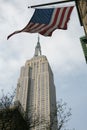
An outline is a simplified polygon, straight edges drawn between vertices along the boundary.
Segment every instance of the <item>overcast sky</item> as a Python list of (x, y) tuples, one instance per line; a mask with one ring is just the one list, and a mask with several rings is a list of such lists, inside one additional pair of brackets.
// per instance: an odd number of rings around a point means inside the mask
[[(42, 50), (42, 54), (47, 56), (49, 62), (54, 74), (54, 78), (56, 89), (57, 99), (58, 101), (61, 97), (72, 109), (72, 115), (71, 119), (68, 124), (67, 127), (71, 129), (74, 128), (77, 130), (86, 130), (87, 128), (87, 75), (87, 67), (79, 38), (84, 35), (84, 31), (82, 27), (80, 25), (76, 9), (75, 7), (72, 13), (71, 18), (68, 24), (68, 30), (65, 31), (59, 30), (54, 31), (52, 37), (45, 37), (40, 35), (40, 41)], [(33, 0), (27, 1), (29, 0), (0, 0), (0, 97), (1, 95), (1, 90), (3, 89), (5, 93), (10, 92), (15, 88), (16, 88), (17, 81), (20, 73), (20, 67), (25, 65), (26, 60), (27, 60), (33, 57), (35, 48), (37, 41), (37, 34), (22, 33), (15, 35), (8, 40), (6, 39), (9, 34), (19, 29), (22, 29), (29, 21), (34, 11), (35, 10), (26, 8), (30, 5), (34, 5), (34, 3), (38, 4), (41, 3), (42, 5), (42, 0)], [(49, 2), (53, 2), (52, 0), (48, 0), (48, 3)], [(47, 1), (47, 0), (44, 0), (44, 4)], [(55, 6), (59, 6), (61, 5), (57, 5)], [(64, 5), (61, 6), (65, 6), (65, 3)]]

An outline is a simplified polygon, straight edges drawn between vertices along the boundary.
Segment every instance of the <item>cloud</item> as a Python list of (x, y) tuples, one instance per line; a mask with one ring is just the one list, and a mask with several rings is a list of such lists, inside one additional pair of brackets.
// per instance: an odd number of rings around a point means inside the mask
[[(80, 130), (82, 129), (78, 127), (83, 126), (84, 130), (85, 128), (85, 124), (84, 123), (81, 118), (82, 115), (85, 115), (85, 110), (83, 109), (87, 108), (86, 99), (86, 93), (87, 87), (86, 89), (87, 79), (86, 81), (87, 75), (87, 67), (81, 46), (81, 44), (79, 38), (84, 35), (84, 31), (82, 27), (80, 25), (78, 17), (76, 10), (76, 8), (74, 8), (70, 20), (68, 24), (68, 30), (65, 31), (59, 30), (54, 31), (52, 37), (45, 37), (40, 35), (40, 41), (42, 50), (42, 54), (47, 56), (49, 62), (53, 71), (57, 95), (57, 99), (62, 98), (72, 107), (72, 114), (73, 114), (71, 122), (68, 126), (74, 127)], [(0, 89), (4, 89), (5, 92), (9, 92), (12, 88), (16, 88), (18, 78), (20, 74), (20, 67), (25, 65), (26, 60), (30, 59), (32, 58), (34, 54), (34, 50), (37, 42), (37, 34), (21, 33), (17, 35), (15, 35), (10, 39), (7, 42), (6, 38), (9, 34), (16, 30), (23, 28), (29, 21), (34, 11), (34, 9), (28, 9), (27, 7), (36, 3), (38, 4), (43, 2), (41, 0), (37, 1), (36, 0), (32, 1), (10, 0), (1, 0), (0, 3)], [(87, 117), (83, 117), (86, 119), (83, 119), (87, 121)], [(49, 0), (48, 2), (52, 2), (53, 1)], [(80, 119), (81, 121), (81, 125), (79, 125), (80, 123)], [(75, 116), (76, 113), (78, 117)], [(47, 2), (46, 0), (43, 3)], [(1, 91), (0, 90), (0, 95), (1, 95)], [(78, 111), (79, 108), (79, 113)]]

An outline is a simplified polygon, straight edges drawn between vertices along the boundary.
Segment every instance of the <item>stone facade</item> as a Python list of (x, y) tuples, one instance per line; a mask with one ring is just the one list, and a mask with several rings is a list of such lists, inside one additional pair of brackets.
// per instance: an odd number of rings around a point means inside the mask
[(87, 36), (87, 0), (79, 0), (78, 2), (78, 6), (81, 18), (83, 26), (84, 26), (84, 28), (86, 36)]

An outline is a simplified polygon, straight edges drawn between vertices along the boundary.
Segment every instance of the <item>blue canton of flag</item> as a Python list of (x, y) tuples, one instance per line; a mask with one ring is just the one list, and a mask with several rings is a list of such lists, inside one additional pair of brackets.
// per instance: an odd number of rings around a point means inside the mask
[(67, 29), (67, 24), (70, 18), (71, 13), (73, 9), (73, 6), (71, 6), (67, 7), (53, 8), (35, 9), (35, 11), (31, 19), (25, 28), (21, 29), (23, 30), (16, 31), (10, 35), (9, 35), (7, 39), (11, 37), (12, 35), (22, 32), (37, 33), (39, 33), (45, 36), (51, 36), (53, 31), (57, 29), (63, 29), (63, 30)]
[(54, 10), (53, 8), (51, 9), (36, 9), (34, 14), (30, 21), (30, 22), (34, 23), (45, 24), (49, 24)]

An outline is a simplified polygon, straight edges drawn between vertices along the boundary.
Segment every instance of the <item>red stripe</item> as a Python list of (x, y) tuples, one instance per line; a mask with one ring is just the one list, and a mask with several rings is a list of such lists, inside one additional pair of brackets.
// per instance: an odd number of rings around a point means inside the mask
[(59, 13), (60, 9), (61, 8), (57, 9), (54, 20), (52, 25), (55, 25), (56, 24), (56, 20), (57, 20)]
[(60, 20), (58, 27), (59, 28), (61, 28), (62, 22), (64, 18), (64, 17), (67, 7), (64, 7)]
[(72, 6), (69, 11), (67, 16), (64, 28), (67, 28), (67, 23), (70, 18), (71, 13), (74, 7), (75, 6)]
[[(67, 8), (67, 7), (64, 7), (63, 11), (60, 18), (59, 24), (58, 27), (54, 28), (55, 25), (57, 20), (58, 16), (60, 12), (60, 10), (61, 8), (56, 9), (56, 12), (53, 20), (53, 23), (49, 26), (49, 24), (48, 25), (44, 25), (43, 27), (40, 27), (42, 24), (40, 24), (38, 23), (38, 25), (37, 26), (35, 26), (35, 23), (33, 23), (30, 25), (30, 23), (28, 23), (28, 25), (23, 29), (24, 32), (31, 32), (31, 33), (38, 32), (41, 34), (46, 36), (45, 34), (46, 34), (47, 31), (49, 31), (49, 33), (47, 34), (47, 36), (51, 36), (52, 35), (52, 33), (56, 28), (61, 28), (62, 22), (64, 18), (65, 13)], [(67, 22), (68, 22), (70, 15), (71, 14), (73, 7), (71, 7), (68, 13), (66, 18), (66, 21), (65, 22), (64, 28), (61, 29), (66, 29), (67, 28)], [(42, 32), (41, 29), (45, 29)], [(52, 29), (50, 33), (49, 29)], [(34, 25), (35, 27), (33, 28)], [(40, 28), (39, 28), (40, 27)], [(53, 28), (53, 29), (52, 28)]]
[(40, 31), (40, 34), (45, 34), (48, 30), (54, 26), (55, 26), (57, 18), (58, 18), (58, 14), (59, 14), (60, 9), (59, 7), (56, 11), (54, 19), (52, 24), (48, 27), (42, 31)]
[(29, 32), (30, 28), (34, 25), (36, 25), (34, 23), (30, 24), (29, 22), (27, 25), (23, 30), (23, 32)]
[(51, 32), (49, 32), (48, 36), (51, 36), (53, 32), (56, 28), (53, 28)]
[(45, 25), (42, 27), (39, 26), (43, 25), (41, 24), (40, 23), (38, 27), (41, 27), (39, 29), (37, 28), (38, 29), (35, 28), (31, 31), (35, 32), (33, 31), (37, 32), (40, 32), (41, 30), (42, 29), (46, 27), (47, 26), (49, 25)]
[(39, 27), (40, 25), (41, 24), (35, 25), (36, 24), (32, 25), (36, 27), (32, 28), (30, 28), (30, 31), (32, 31)]

